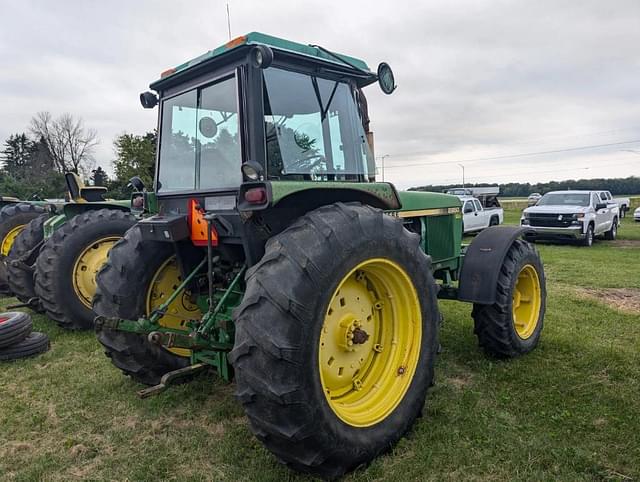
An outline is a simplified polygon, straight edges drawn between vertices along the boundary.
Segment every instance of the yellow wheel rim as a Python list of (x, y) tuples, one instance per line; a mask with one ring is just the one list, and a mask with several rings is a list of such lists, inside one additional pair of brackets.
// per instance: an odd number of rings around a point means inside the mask
[(102, 267), (107, 260), (108, 254), (111, 247), (121, 238), (114, 235), (97, 240), (81, 252), (74, 265), (72, 273), (73, 287), (77, 297), (87, 308), (92, 309), (92, 300), (96, 290), (96, 274)]
[(523, 267), (518, 276), (512, 297), (512, 305), (514, 325), (518, 336), (522, 339), (527, 339), (533, 334), (538, 324), (541, 304), (541, 288), (538, 274), (534, 266), (528, 264)]
[(16, 238), (19, 234), (25, 227), (27, 225), (23, 224), (24, 225), (19, 225), (10, 230), (4, 238), (0, 246), (0, 251), (3, 256), (7, 256), (11, 248), (14, 243)]
[[(154, 275), (149, 286), (146, 298), (146, 315), (150, 316), (151, 312), (165, 302), (168, 297), (173, 293), (182, 281), (182, 277), (177, 262), (176, 257), (172, 256), (163, 263)], [(201, 312), (197, 305), (191, 302), (191, 295), (188, 291), (184, 291), (181, 296), (178, 296), (168, 307), (167, 312), (159, 321), (159, 325), (169, 328), (188, 331), (189, 327), (185, 324), (190, 320), (201, 319)], [(191, 355), (191, 351), (186, 349), (173, 348), (168, 350), (177, 355), (187, 357)]]
[(422, 325), (420, 303), (415, 287), (406, 272), (397, 264), (387, 259), (375, 258), (360, 263), (341, 280), (332, 297), (326, 312), (319, 343), (319, 370), (322, 387), (330, 407), (343, 422), (356, 427), (366, 427), (378, 423), (390, 415), (402, 400), (412, 381), (420, 356)]

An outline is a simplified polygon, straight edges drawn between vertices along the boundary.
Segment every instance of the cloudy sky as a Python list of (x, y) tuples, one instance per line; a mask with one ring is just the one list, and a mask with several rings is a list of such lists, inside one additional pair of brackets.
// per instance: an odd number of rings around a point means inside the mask
[[(640, 0), (467, 1), (422, 0), (417, 2), (269, 1), (228, 0), (233, 37), (254, 30), (306, 43), (313, 43), (366, 60), (372, 68), (384, 60), (393, 66), (399, 90), (387, 97), (374, 85), (367, 90), (377, 155), (385, 155), (385, 178), (401, 187), (461, 181), (463, 164), (467, 182), (501, 182), (640, 175)], [(67, 112), (83, 118), (87, 126), (97, 129), (101, 141), (95, 160), (107, 169), (113, 156), (112, 139), (121, 132), (143, 133), (156, 127), (156, 112), (141, 109), (137, 96), (165, 69), (179, 64), (227, 41), (226, 1), (62, 1), (0, 0), (3, 21), (0, 30), (0, 140), (26, 129), (32, 114), (45, 109), (56, 115)]]

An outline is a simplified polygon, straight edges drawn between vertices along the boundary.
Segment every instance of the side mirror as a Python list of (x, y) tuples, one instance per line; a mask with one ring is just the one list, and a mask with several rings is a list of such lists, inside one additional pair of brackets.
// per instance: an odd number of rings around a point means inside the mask
[(393, 72), (388, 64), (384, 62), (379, 64), (377, 70), (377, 74), (378, 82), (382, 91), (386, 94), (391, 94), (395, 90), (397, 86), (396, 86)]
[(597, 203), (595, 207), (596, 210), (606, 209), (607, 207), (607, 203)]
[(143, 108), (148, 109), (154, 108), (158, 103), (158, 97), (153, 93), (148, 91), (140, 94), (140, 101)]

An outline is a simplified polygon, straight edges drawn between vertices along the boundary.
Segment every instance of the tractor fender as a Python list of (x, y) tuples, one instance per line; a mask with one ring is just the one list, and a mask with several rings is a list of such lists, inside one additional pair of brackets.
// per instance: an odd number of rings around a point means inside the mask
[(477, 235), (467, 249), (464, 256), (460, 276), (458, 294), (458, 300), (481, 304), (493, 304), (496, 300), (496, 294), (497, 280), (502, 266), (507, 253), (515, 241), (530, 229), (517, 226), (494, 226), (485, 229)]
[(127, 212), (131, 211), (130, 205), (124, 205), (124, 203), (113, 202), (113, 203), (107, 201), (105, 202), (94, 202), (65, 203), (61, 209), (68, 220), (75, 216), (91, 210), (108, 209), (119, 210)]

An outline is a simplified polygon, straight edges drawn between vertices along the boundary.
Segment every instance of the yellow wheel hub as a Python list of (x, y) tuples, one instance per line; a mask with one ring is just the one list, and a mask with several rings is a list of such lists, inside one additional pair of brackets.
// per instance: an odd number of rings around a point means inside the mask
[(25, 227), (24, 223), (23, 225), (19, 225), (10, 230), (4, 238), (1, 243), (0, 248), (0, 253), (4, 256), (8, 255), (11, 248), (14, 243), (16, 238)]
[(513, 318), (516, 331), (519, 337), (523, 339), (529, 338), (534, 332), (537, 327), (541, 305), (541, 288), (538, 274), (534, 266), (528, 264), (523, 267), (518, 276), (512, 297)]
[(390, 415), (402, 400), (412, 381), (420, 356), (422, 325), (420, 302), (415, 287), (406, 272), (397, 264), (387, 259), (375, 258), (360, 263), (342, 279), (332, 297), (326, 313), (319, 344), (319, 368), (322, 387), (330, 407), (343, 422), (356, 427), (366, 427), (378, 423)]
[(92, 300), (96, 290), (96, 274), (107, 260), (108, 254), (111, 247), (121, 238), (116, 236), (111, 236), (100, 239), (93, 243), (83, 251), (77, 258), (73, 268), (72, 277), (74, 291), (79, 300), (88, 308), (92, 309)]
[[(156, 272), (151, 281), (146, 299), (146, 315), (150, 316), (151, 312), (165, 302), (170, 295), (174, 292), (182, 281), (182, 277), (177, 262), (176, 257), (173, 256), (164, 262)], [(187, 331), (189, 328), (186, 324), (189, 320), (200, 319), (201, 315), (200, 311), (197, 305), (191, 302), (189, 291), (185, 291), (179, 296), (168, 306), (167, 312), (159, 321), (159, 325), (169, 328)], [(168, 350), (177, 355), (186, 357), (191, 355), (191, 351), (186, 349), (173, 348)]]

